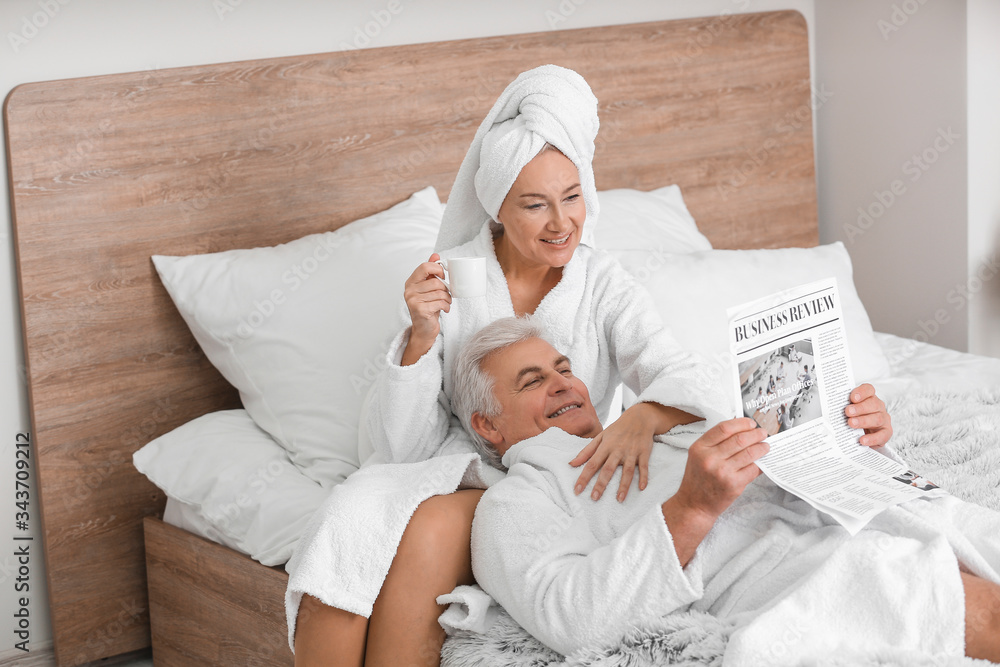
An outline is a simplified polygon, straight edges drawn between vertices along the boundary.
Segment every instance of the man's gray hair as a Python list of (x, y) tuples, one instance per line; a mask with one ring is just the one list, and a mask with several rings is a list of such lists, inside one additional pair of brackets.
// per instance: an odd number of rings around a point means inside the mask
[(496, 320), (472, 336), (456, 359), (453, 374), (452, 410), (460, 420), (482, 457), (493, 466), (502, 470), (506, 470), (501, 461), (501, 456), (491, 444), (473, 428), (471, 422), (473, 414), (478, 412), (487, 417), (495, 417), (500, 413), (501, 407), (494, 394), (494, 378), (483, 370), (482, 365), (490, 355), (522, 341), (534, 338), (540, 338), (550, 343), (542, 327), (534, 322), (529, 316), (519, 318), (511, 317)]

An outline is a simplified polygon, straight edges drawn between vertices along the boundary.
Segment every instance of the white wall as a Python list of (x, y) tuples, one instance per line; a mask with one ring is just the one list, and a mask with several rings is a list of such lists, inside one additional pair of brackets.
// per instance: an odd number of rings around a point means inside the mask
[(815, 4), (817, 83), (827, 86), (834, 95), (817, 112), (817, 149), (821, 242), (844, 241), (854, 261), (856, 284), (876, 329), (961, 350), (967, 349), (969, 310), (964, 291), (970, 267), (967, 193), (966, 4), (963, 0), (817, 0)]
[[(981, 287), (972, 299), (969, 326), (969, 351), (1000, 357), (1000, 281), (992, 279), (1000, 267), (997, 263), (1000, 258), (1000, 3), (995, 0), (969, 0), (967, 4), (968, 77), (968, 129), (969, 137), (968, 166), (969, 220), (968, 243), (969, 266), (974, 269), (969, 288)], [(981, 282), (975, 279), (989, 276)]]
[[(390, 0), (369, 0), (341, 3), (304, 0), (173, 0), (164, 3), (147, 0), (4, 0), (0, 5), (0, 90), (4, 96), (18, 83), (129, 71), (332, 51), (363, 41), (359, 35), (374, 18), (382, 17), (385, 26), (368, 26), (373, 36), (368, 47), (590, 26), (773, 9), (799, 9), (813, 25), (813, 0), (677, 0), (666, 4), (657, 0), (511, 0), (489, 3), (462, 2), (458, 0), (399, 0), (402, 8), (395, 16), (385, 12)], [(0, 232), (0, 310), (10, 315), (0, 322), (0, 422), (5, 430), (0, 436), (0, 471), (0, 497), (13, 506), (14, 433), (29, 430), (26, 390), (21, 378), (23, 358), (7, 187), (3, 187)], [(44, 572), (37, 542), (31, 573), (32, 645), (51, 638), (43, 586)], [(0, 558), (0, 618), (11, 619), (16, 602), (11, 575), (12, 549), (3, 547)], [(13, 544), (13, 509), (9, 522), (0, 522), (0, 544)], [(39, 536), (37, 495), (32, 491), (32, 534)], [(0, 658), (13, 646), (13, 640), (0, 638)], [(0, 167), (6, 185), (6, 159)]]

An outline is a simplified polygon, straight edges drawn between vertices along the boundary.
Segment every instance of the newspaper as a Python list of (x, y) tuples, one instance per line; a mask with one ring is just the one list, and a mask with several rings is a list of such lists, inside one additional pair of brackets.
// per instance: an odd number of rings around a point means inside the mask
[(892, 458), (859, 443), (863, 430), (849, 428), (844, 410), (855, 387), (836, 280), (831, 278), (787, 290), (728, 310), (730, 345), (735, 358), (735, 394), (744, 416), (751, 417), (769, 433), (770, 451), (756, 464), (776, 484), (833, 517), (853, 535), (885, 508), (923, 495), (940, 495), (945, 492)]

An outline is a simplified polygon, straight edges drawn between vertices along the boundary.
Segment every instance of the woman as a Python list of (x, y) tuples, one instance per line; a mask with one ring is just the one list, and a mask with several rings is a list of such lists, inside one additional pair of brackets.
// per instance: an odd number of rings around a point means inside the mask
[[(583, 466), (576, 489), (580, 494), (597, 474), (590, 496), (600, 497), (618, 466), (624, 468), (616, 497), (624, 500), (638, 467), (640, 491), (646, 486), (647, 466), (654, 435), (705, 418), (712, 422), (726, 417), (719, 388), (708, 385), (697, 357), (680, 350), (657, 316), (648, 296), (611, 257), (586, 246), (598, 211), (591, 162), (597, 128), (596, 99), (579, 74), (553, 65), (523, 73), (506, 89), (480, 127), (455, 181), (438, 241), (441, 257), (486, 256), (489, 287), (486, 297), (453, 300), (438, 278), (444, 276), (434, 254), (414, 271), (403, 288), (408, 322), (389, 350), (388, 364), (372, 388), (366, 426), (376, 451), (385, 462), (404, 462), (404, 466), (367, 466), (333, 492), (344, 497), (341, 510), (313, 523), (290, 565), (288, 608), (290, 635), (294, 630), (299, 596), (304, 595), (295, 642), (297, 665), (316, 657), (317, 664), (397, 664), (400, 654), (419, 664), (437, 664), (442, 637), (435, 597), (472, 582), (468, 541), (474, 509), (484, 488), (503, 474), (480, 461), (469, 438), (450, 411), (451, 365), (465, 341), (482, 326), (502, 317), (531, 313), (551, 331), (555, 344), (573, 360), (574, 372), (588, 385), (599, 415), (607, 417), (615, 387), (623, 380), (640, 399), (571, 462)], [(325, 548), (324, 539), (345, 541), (362, 553), (375, 532), (396, 552), (395, 559), (368, 572), (381, 586), (374, 601), (360, 600), (321, 579), (330, 555), (299, 555)], [(342, 517), (352, 502), (382, 502), (395, 508), (385, 525), (366, 535), (344, 537)], [(382, 468), (407, 469), (395, 484), (379, 487), (373, 477), (390, 474)], [(354, 556), (333, 548), (338, 572), (351, 571)], [(380, 549), (372, 548), (370, 558), (381, 558)], [(353, 486), (359, 493), (346, 500)]]

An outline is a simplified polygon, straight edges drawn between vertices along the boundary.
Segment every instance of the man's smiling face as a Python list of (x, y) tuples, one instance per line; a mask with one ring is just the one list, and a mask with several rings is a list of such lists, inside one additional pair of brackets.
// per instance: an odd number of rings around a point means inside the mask
[(494, 379), (493, 393), (501, 407), (500, 415), (486, 417), (478, 413), (473, 416), (473, 426), (502, 454), (516, 443), (539, 434), (552, 427), (558, 427), (570, 434), (582, 437), (594, 437), (602, 431), (602, 426), (584, 383), (572, 373), (569, 359), (557, 351), (547, 342), (538, 338), (530, 338), (492, 353), (483, 361), (482, 370)]

